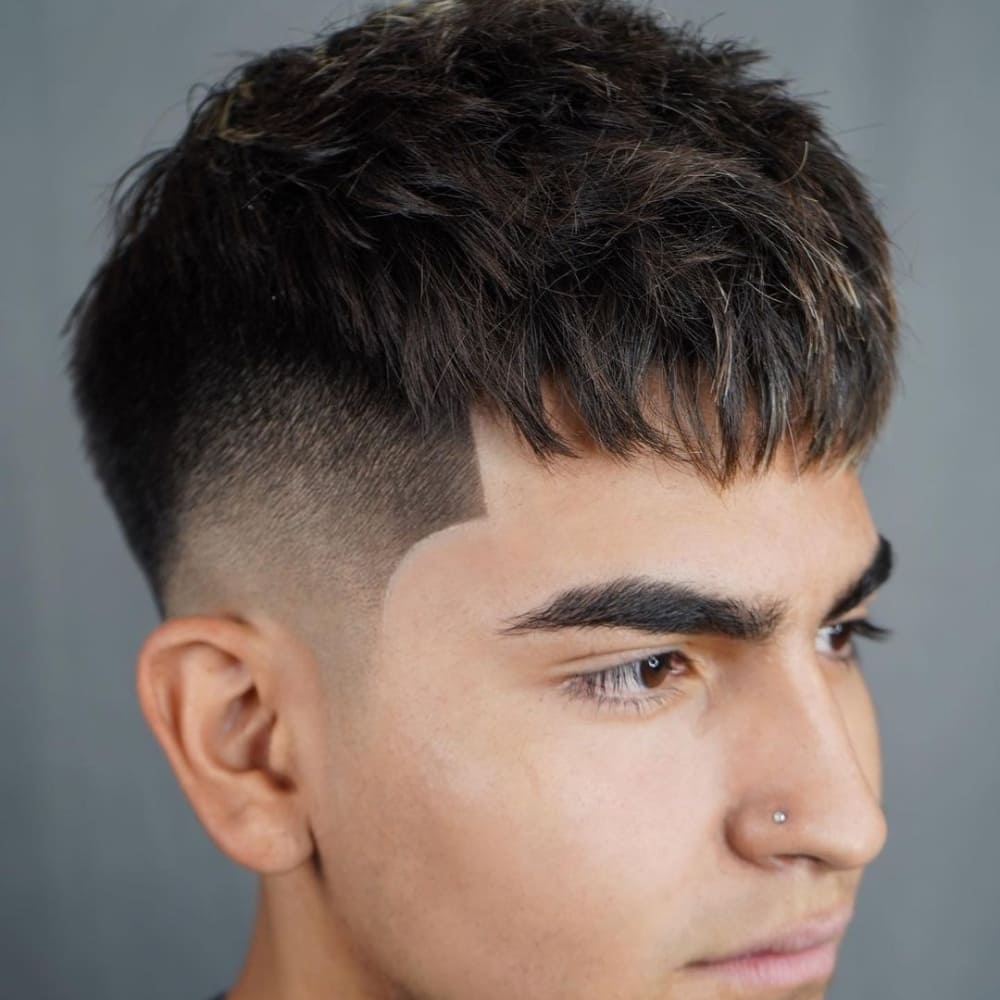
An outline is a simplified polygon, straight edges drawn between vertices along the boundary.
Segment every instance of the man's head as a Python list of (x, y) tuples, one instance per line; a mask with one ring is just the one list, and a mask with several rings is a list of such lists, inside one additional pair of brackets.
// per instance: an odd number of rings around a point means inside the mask
[(165, 619), (139, 653), (139, 700), (205, 827), (230, 856), (262, 873), (262, 913), (239, 995), (321, 995), (334, 985), (363, 997), (655, 999), (729, 996), (715, 971), (690, 966), (849, 902), (885, 835), (875, 716), (849, 640), (889, 565), (856, 478), (892, 396), (896, 325), (886, 237), (862, 185), (807, 104), (748, 71), (762, 53), (664, 24), (652, 13), (601, 0), (442, 1), (389, 8), (303, 47), (278, 50), (247, 63), (203, 99), (178, 143), (141, 162), (118, 206), (117, 242), (74, 314), (70, 370), (92, 460)]

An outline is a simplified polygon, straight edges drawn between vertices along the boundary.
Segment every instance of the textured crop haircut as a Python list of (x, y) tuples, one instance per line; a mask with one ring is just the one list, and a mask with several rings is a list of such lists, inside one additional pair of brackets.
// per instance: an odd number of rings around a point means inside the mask
[[(650, 448), (725, 487), (740, 470), (766, 470), (782, 441), (794, 440), (802, 466), (862, 460), (883, 421), (895, 379), (897, 310), (891, 285), (889, 242), (864, 186), (808, 101), (791, 96), (786, 81), (750, 75), (765, 53), (730, 41), (711, 41), (690, 24), (664, 24), (657, 11), (612, 0), (435, 0), (366, 11), (359, 23), (248, 60), (202, 96), (177, 142), (136, 162), (114, 187), (114, 245), (69, 317), (70, 371), (87, 452), (163, 614), (173, 575), (186, 563), (241, 568), (321, 558), (321, 576), (380, 581), (407, 546), (433, 530), (484, 512), (468, 415), (473, 405), (508, 419), (541, 461), (578, 454), (543, 407), (542, 387), (555, 386), (596, 447), (622, 460)], [(667, 405), (665, 421), (650, 420), (650, 386)]]

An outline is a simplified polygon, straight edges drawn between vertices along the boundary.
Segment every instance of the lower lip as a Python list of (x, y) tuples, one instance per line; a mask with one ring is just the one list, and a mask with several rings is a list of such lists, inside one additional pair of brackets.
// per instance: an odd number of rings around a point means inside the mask
[(838, 941), (834, 940), (808, 949), (794, 952), (759, 952), (723, 961), (695, 963), (692, 967), (724, 978), (731, 983), (743, 986), (777, 987), (790, 986), (828, 978), (833, 974), (837, 957)]

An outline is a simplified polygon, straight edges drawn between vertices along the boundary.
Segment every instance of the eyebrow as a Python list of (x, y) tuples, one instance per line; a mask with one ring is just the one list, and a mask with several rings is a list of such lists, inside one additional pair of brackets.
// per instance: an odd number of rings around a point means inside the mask
[[(538, 607), (508, 619), (499, 632), (504, 635), (582, 628), (620, 628), (655, 634), (713, 634), (729, 638), (760, 641), (772, 635), (786, 614), (786, 605), (779, 601), (754, 602), (702, 592), (686, 584), (642, 576), (632, 576), (596, 584), (576, 586), (557, 594)], [(880, 535), (876, 551), (865, 571), (836, 598), (826, 617), (826, 623), (852, 609), (877, 590), (889, 577), (893, 561), (891, 544)]]
[(871, 595), (889, 579), (893, 565), (893, 548), (885, 537), (879, 535), (879, 542), (874, 556), (864, 573), (836, 599), (826, 617), (826, 621), (837, 618), (860, 604)]

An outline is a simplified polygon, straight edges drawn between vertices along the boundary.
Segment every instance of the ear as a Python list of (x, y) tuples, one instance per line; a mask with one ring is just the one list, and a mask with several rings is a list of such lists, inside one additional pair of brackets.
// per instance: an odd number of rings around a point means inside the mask
[(233, 860), (260, 873), (280, 873), (294, 868), (311, 858), (314, 847), (303, 796), (297, 784), (289, 706), (282, 706), (279, 684), (282, 672), (295, 669), (293, 664), (281, 662), (281, 651), (267, 634), (248, 622), (221, 616), (195, 615), (167, 619), (147, 636), (138, 654), (136, 682), (140, 707), (203, 826), (219, 847)]

